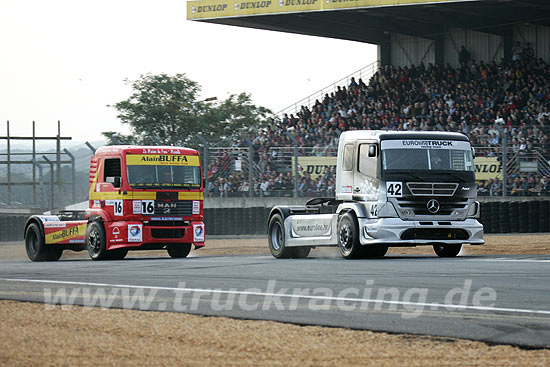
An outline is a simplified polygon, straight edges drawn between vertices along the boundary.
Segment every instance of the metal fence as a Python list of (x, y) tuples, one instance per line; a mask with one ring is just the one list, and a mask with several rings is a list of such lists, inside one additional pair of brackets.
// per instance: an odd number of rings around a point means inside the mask
[[(205, 170), (207, 183), (205, 193), (207, 197), (334, 197), (335, 183), (337, 146), (302, 148), (294, 147), (262, 147), (255, 149), (251, 147), (217, 147), (208, 149), (205, 163), (209, 166)], [(476, 153), (475, 165), (479, 196), (548, 196), (550, 192), (550, 164), (540, 150), (515, 150), (511, 147), (504, 148), (500, 146), (475, 147)]]

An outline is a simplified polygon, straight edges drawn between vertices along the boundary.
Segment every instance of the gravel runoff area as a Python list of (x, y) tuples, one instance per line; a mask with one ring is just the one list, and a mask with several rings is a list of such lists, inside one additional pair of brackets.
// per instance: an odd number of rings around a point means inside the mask
[[(67, 310), (41, 304), (7, 301), (0, 301), (0, 365), (56, 365), (279, 365), (365, 365), (392, 366), (399, 364), (418, 366), (467, 365), (499, 366), (504, 365), (550, 365), (550, 349), (529, 350), (511, 346), (492, 346), (485, 343), (448, 338), (427, 337), (312, 326), (307, 327), (268, 321), (252, 321), (181, 314), (112, 309), (107, 310), (74, 306)], [(550, 235), (488, 235), (486, 247), (465, 246), (463, 255), (550, 254)], [(207, 239), (207, 248), (191, 252), (194, 256), (241, 254), (268, 254), (266, 237), (257, 238)], [(0, 243), (0, 260), (26, 259), (23, 243)], [(390, 249), (390, 254), (434, 254), (430, 247)], [(311, 251), (314, 257), (339, 256), (337, 250), (328, 248)], [(160, 251), (132, 252), (129, 257), (168, 256)], [(66, 252), (63, 258), (88, 257), (86, 252), (77, 253)]]

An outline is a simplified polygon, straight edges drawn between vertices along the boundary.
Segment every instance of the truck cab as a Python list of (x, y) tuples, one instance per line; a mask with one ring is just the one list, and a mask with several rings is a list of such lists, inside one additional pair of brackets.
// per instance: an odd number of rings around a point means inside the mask
[[(459, 133), (423, 132), (348, 131), (341, 134), (338, 148), (336, 186), (336, 198), (313, 199), (304, 206), (274, 207), (269, 217), (270, 249), (272, 242), (278, 251), (271, 249), (276, 258), (281, 252), (285, 257), (294, 256), (295, 252), (302, 254), (308, 250), (294, 248), (328, 245), (337, 245), (345, 258), (384, 256), (390, 246), (405, 246), (432, 245), (437, 255), (444, 257), (456, 256), (464, 243), (483, 245), (483, 227), (478, 221), (480, 205), (477, 201), (474, 171), (474, 152), (467, 137)], [(338, 206), (333, 214), (321, 214), (320, 207), (323, 203)], [(322, 233), (304, 229), (321, 227), (327, 230)], [(272, 227), (277, 231), (281, 227), (281, 237), (273, 236)]]
[[(86, 248), (93, 260), (123, 258), (129, 250), (167, 249), (171, 257), (186, 257), (193, 245), (197, 248), (204, 246), (203, 202), (203, 184), (199, 153), (190, 148), (162, 146), (108, 146), (99, 148), (91, 159), (89, 178), (89, 208), (84, 211), (82, 220), (73, 220), (78, 213), (72, 213), (67, 220), (67, 215), (49, 216), (34, 216), (28, 219), (25, 238), (31, 238), (35, 249), (27, 243), (27, 252), (30, 258), (49, 259), (56, 256), (38, 256), (41, 246), (44, 253), (57, 253), (65, 249), (79, 250)], [(57, 231), (67, 236), (52, 236)]]

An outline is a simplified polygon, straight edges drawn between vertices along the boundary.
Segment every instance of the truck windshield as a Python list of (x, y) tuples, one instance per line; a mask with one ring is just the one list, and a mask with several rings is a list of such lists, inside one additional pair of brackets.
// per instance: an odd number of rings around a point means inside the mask
[(382, 149), (382, 163), (384, 171), (393, 170), (404, 170), (408, 171), (413, 170), (446, 171), (459, 171), (474, 172), (473, 155), (470, 150), (436, 149), (431, 149), (427, 148), (421, 149)]
[(200, 188), (200, 172), (199, 167), (163, 166), (147, 166), (133, 165), (128, 167), (128, 181), (131, 187), (155, 187), (167, 189), (172, 188), (188, 188), (186, 187), (196, 188)]
[[(200, 168), (198, 161), (198, 157), (189, 157), (189, 161), (180, 159), (172, 159), (172, 156), (166, 156), (170, 159), (165, 159), (155, 156), (127, 155), (127, 172), (129, 185), (134, 188), (182, 189), (183, 188), (195, 189), (200, 188), (201, 182)], [(177, 157), (186, 157), (184, 156), (174, 156)]]

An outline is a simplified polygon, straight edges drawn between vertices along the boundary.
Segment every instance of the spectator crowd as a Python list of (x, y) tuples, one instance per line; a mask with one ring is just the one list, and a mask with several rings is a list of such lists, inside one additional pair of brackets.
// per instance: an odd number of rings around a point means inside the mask
[[(312, 106), (304, 106), (295, 114), (284, 114), (280, 120), (274, 120), (254, 136), (237, 138), (233, 145), (209, 164), (207, 194), (211, 196), (247, 196), (252, 189), (255, 196), (291, 196), (294, 188), (293, 176), (288, 163), (276, 147), (293, 147), (291, 136), (296, 139), (301, 155), (335, 156), (339, 134), (347, 130), (373, 129), (407, 131), (450, 131), (463, 133), (468, 136), (480, 155), (499, 157), (502, 141), (497, 128), (498, 123), (505, 129), (512, 154), (539, 152), (546, 158), (550, 157), (550, 85), (550, 66), (544, 60), (533, 58), (527, 51), (522, 55), (515, 55), (511, 61), (485, 63), (471, 59), (469, 55), (461, 55), (461, 66), (455, 69), (449, 65), (420, 64), (407, 67), (383, 66), (365, 84), (364, 80), (351, 78), (349, 85), (339, 87), (333, 92), (314, 102)], [(314, 178), (303, 169), (298, 184), (300, 196), (334, 196), (335, 171), (327, 168), (324, 173)], [(509, 190), (513, 195), (539, 195), (549, 191), (550, 176), (510, 177)], [(234, 169), (236, 160), (248, 161), (239, 155), (239, 149), (253, 147), (253, 187), (249, 188), (248, 167), (241, 167), (241, 171)], [(502, 195), (501, 180), (491, 180), (480, 184), (479, 191), (481, 195)]]

